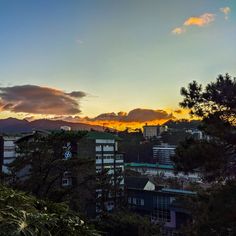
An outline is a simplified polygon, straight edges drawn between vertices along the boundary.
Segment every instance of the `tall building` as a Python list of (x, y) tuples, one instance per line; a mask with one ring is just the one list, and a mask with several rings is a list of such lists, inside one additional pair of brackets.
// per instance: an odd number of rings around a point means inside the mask
[(171, 160), (171, 155), (172, 157), (175, 153), (176, 146), (174, 145), (164, 144), (160, 144), (162, 145), (154, 145), (153, 148), (153, 158), (158, 162), (156, 163), (168, 165), (169, 164), (173, 164)]
[(116, 207), (123, 198), (124, 194), (124, 178), (123, 174), (124, 170), (124, 163), (123, 154), (118, 152), (118, 143), (121, 139), (119, 137), (111, 133), (97, 132), (89, 132), (85, 137), (78, 142), (78, 156), (92, 158), (96, 159), (96, 172), (98, 176), (103, 173), (107, 174), (110, 185), (109, 189), (98, 187), (96, 190), (97, 208), (96, 210), (98, 214), (103, 207), (101, 205), (105, 205), (105, 210), (109, 211)]
[[(66, 165), (62, 168), (51, 169), (51, 173), (53, 174), (57, 173), (58, 178), (53, 183), (52, 187), (66, 189), (75, 188), (79, 189), (79, 183), (85, 181), (91, 182), (91, 203), (89, 207), (92, 207), (87, 211), (88, 216), (93, 217), (96, 211), (97, 215), (102, 210), (109, 211), (118, 206), (124, 196), (124, 163), (123, 154), (118, 152), (118, 142), (121, 140), (115, 135), (110, 133), (98, 132), (88, 132), (78, 138), (70, 136), (70, 131), (64, 131), (63, 130), (58, 133), (58, 144), (56, 140), (56, 137), (51, 147), (49, 143), (50, 150), (46, 150), (41, 147), (44, 151), (52, 153), (58, 159), (68, 160), (72, 158), (81, 158), (84, 162), (88, 158), (89, 168), (82, 173), (75, 173), (72, 168)], [(6, 141), (2, 138), (0, 141), (2, 145), (0, 145), (1, 157), (2, 163), (6, 164), (14, 160), (16, 156), (15, 151), (15, 146), (25, 142), (29, 142), (29, 149), (31, 146), (38, 137), (46, 137), (51, 134), (48, 132), (36, 131), (18, 139), (16, 143), (11, 139)], [(30, 166), (28, 164), (16, 173), (18, 180), (23, 182), (31, 175), (32, 175)], [(33, 151), (36, 146), (32, 146)], [(9, 155), (9, 159), (5, 158)], [(9, 151), (8, 155), (5, 154)], [(63, 136), (63, 132), (66, 134)]]

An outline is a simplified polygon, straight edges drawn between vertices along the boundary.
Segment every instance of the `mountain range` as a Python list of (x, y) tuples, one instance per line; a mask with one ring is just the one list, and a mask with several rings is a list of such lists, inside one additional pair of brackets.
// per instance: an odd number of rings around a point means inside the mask
[(93, 129), (99, 131), (103, 131), (104, 127), (100, 126), (96, 126), (82, 123), (74, 123), (60, 120), (56, 120), (42, 119), (32, 121), (22, 120), (14, 118), (8, 118), (6, 119), (0, 119), (0, 133), (8, 133), (12, 134), (13, 133), (30, 132), (34, 130), (57, 130), (61, 128), (61, 126), (67, 126), (71, 127), (72, 130), (89, 130)]

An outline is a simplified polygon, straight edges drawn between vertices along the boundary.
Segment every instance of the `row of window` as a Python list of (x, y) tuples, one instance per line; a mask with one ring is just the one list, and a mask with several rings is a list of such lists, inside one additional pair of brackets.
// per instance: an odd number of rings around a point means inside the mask
[(134, 198), (136, 197), (131, 198), (133, 197), (128, 197), (128, 203), (131, 204), (139, 206), (144, 206), (144, 199), (140, 198)]
[(106, 151), (114, 151), (114, 146), (112, 145), (102, 145), (104, 146), (100, 145), (96, 145), (95, 149), (97, 152)]
[(152, 217), (156, 218), (158, 222), (170, 222), (171, 220), (170, 210), (157, 209), (153, 211), (152, 216)]
[(102, 159), (114, 159), (114, 155), (105, 155), (101, 156), (103, 155), (99, 156), (101, 155), (96, 155), (96, 158), (97, 160)]

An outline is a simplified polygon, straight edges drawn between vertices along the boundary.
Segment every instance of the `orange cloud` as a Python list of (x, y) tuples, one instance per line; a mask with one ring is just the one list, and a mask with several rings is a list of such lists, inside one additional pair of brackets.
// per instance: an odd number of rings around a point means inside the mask
[(172, 32), (173, 34), (177, 34), (178, 35), (183, 33), (187, 31), (182, 27), (178, 27), (172, 30)]
[(192, 26), (196, 26), (201, 27), (209, 24), (215, 20), (215, 14), (209, 13), (205, 13), (199, 16), (194, 16), (190, 17), (186, 20), (185, 21), (181, 27), (177, 27), (172, 30), (172, 33), (178, 35), (182, 34), (182, 33), (186, 32), (187, 28), (188, 27)]
[(201, 26), (199, 27), (207, 25), (215, 20), (215, 15), (210, 13), (206, 13), (198, 17), (191, 17), (187, 19), (184, 23), (185, 26), (190, 26), (192, 25)]

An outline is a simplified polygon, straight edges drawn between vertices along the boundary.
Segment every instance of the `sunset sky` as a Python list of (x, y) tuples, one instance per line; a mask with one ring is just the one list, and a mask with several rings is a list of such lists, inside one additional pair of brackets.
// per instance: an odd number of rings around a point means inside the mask
[(236, 77), (236, 0), (230, 0), (54, 0), (0, 0), (0, 99), (1, 119), (11, 116), (19, 118), (37, 118), (46, 117), (88, 122), (92, 123), (97, 121), (128, 122), (153, 123), (175, 117), (184, 117), (186, 114), (180, 114), (178, 104), (181, 100), (179, 89), (195, 79), (204, 84), (215, 79), (219, 73), (227, 73)]

